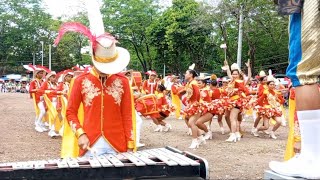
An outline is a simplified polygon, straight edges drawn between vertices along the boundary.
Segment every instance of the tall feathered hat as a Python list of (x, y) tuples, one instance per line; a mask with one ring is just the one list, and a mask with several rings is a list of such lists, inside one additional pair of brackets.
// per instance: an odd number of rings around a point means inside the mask
[(153, 75), (157, 76), (157, 75), (156, 71), (150, 70), (145, 73), (146, 74), (150, 76)]
[(43, 66), (37, 65), (27, 64), (29, 65), (23, 65), (24, 68), (32, 72), (33, 72), (33, 78), (35, 78), (38, 73), (42, 71), (46, 72), (44, 73), (49, 73), (50, 71), (49, 69)]
[(191, 66), (190, 65), (188, 69), (193, 70), (194, 70), (195, 66), (195, 64), (194, 62)]
[(94, 66), (101, 72), (107, 74), (115, 74), (120, 72), (128, 65), (130, 58), (130, 54), (126, 49), (116, 46), (117, 40), (110, 34), (105, 32), (101, 13), (99, 5), (97, 0), (86, 0), (86, 5), (88, 12), (88, 16), (90, 24), (90, 30), (85, 26), (80, 23), (73, 22), (65, 23), (60, 28), (58, 36), (53, 44), (57, 45), (65, 33), (70, 31), (73, 32), (78, 32), (88, 37), (91, 43), (92, 61)]
[(240, 69), (237, 63), (233, 63), (230, 68), (232, 70), (230, 71), (235, 70), (241, 71), (240, 70)]

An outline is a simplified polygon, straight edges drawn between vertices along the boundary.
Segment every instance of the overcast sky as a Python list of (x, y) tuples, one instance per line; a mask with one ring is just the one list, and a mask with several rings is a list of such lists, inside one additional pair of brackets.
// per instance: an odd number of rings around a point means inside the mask
[[(78, 11), (83, 10), (84, 6), (83, 3), (85, 2), (82, 0), (43, 0), (44, 4), (43, 4), (47, 11), (49, 13), (55, 17), (63, 16), (70, 16), (75, 15)], [(170, 6), (172, 1), (173, 0), (160, 0), (162, 6)], [(221, 1), (219, 0), (197, 0), (200, 1), (205, 1), (212, 5), (214, 5)]]

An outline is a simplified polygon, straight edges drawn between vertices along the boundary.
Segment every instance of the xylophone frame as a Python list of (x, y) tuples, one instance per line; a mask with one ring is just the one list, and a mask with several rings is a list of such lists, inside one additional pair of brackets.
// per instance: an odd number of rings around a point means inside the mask
[(21, 169), (9, 171), (0, 171), (0, 179), (89, 179), (147, 179), (209, 179), (209, 167), (208, 162), (204, 159), (191, 153), (185, 151), (183, 152), (179, 150), (172, 147), (165, 147), (165, 149), (170, 151), (174, 153), (180, 154), (186, 157), (199, 163), (198, 165), (189, 166), (187, 165), (177, 165), (171, 166), (164, 163), (160, 163), (156, 165), (141, 166), (131, 165), (126, 166), (122, 167), (112, 167), (90, 168), (73, 168), (51, 169)]

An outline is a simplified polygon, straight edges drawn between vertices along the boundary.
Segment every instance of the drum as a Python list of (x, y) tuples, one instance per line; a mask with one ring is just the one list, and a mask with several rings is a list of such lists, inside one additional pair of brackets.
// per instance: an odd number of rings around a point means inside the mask
[(137, 86), (140, 90), (140, 88), (142, 84), (142, 77), (141, 73), (137, 71), (133, 71), (132, 74), (132, 78), (133, 82), (131, 83), (133, 83), (132, 86)]
[(142, 114), (143, 116), (147, 116), (151, 114), (156, 113), (158, 112), (157, 107), (157, 99), (156, 95), (152, 94), (151, 94), (140, 97), (136, 100), (135, 105), (136, 110)]

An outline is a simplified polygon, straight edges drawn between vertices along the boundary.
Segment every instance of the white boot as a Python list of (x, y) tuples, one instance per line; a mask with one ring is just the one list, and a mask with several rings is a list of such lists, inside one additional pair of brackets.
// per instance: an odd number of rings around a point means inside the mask
[(213, 135), (212, 136), (212, 131), (209, 130), (206, 134), (205, 132), (204, 138), (205, 140), (212, 139)]
[(298, 111), (297, 113), (299, 121), (301, 136), (301, 154), (285, 162), (281, 162), (273, 161), (269, 163), (269, 167), (274, 171), (279, 174), (294, 177), (300, 177), (308, 179), (320, 179), (320, 119), (320, 110), (309, 110), (307, 111)]
[(230, 135), (228, 139), (227, 138), (226, 142), (236, 142), (237, 141), (237, 137), (236, 137), (235, 133), (230, 133)]
[(35, 129), (36, 131), (41, 133), (44, 132), (42, 128), (42, 127), (37, 124), (36, 123)]
[(156, 132), (162, 132), (163, 128), (162, 125), (157, 125), (157, 128), (153, 131)]
[(241, 136), (240, 132), (236, 132), (235, 134), (236, 138), (236, 141), (240, 141), (241, 140)]
[(172, 126), (169, 124), (167, 122), (163, 130), (165, 132), (167, 132), (172, 129)]
[(201, 135), (197, 138), (198, 140), (199, 145), (204, 144), (206, 144), (206, 138), (205, 140), (204, 136)]
[(251, 134), (256, 137), (260, 137), (259, 136), (257, 128), (253, 128), (251, 131)]
[(199, 143), (197, 138), (195, 138), (194, 140), (193, 138), (191, 145), (188, 147), (191, 149), (199, 148)]
[(277, 138), (274, 133), (274, 131), (271, 131), (269, 135), (269, 137), (273, 139), (277, 139)]
[(55, 127), (56, 126), (52, 125), (49, 132), (48, 131), (48, 136), (52, 137), (51, 138), (57, 137), (60, 135), (55, 132)]

